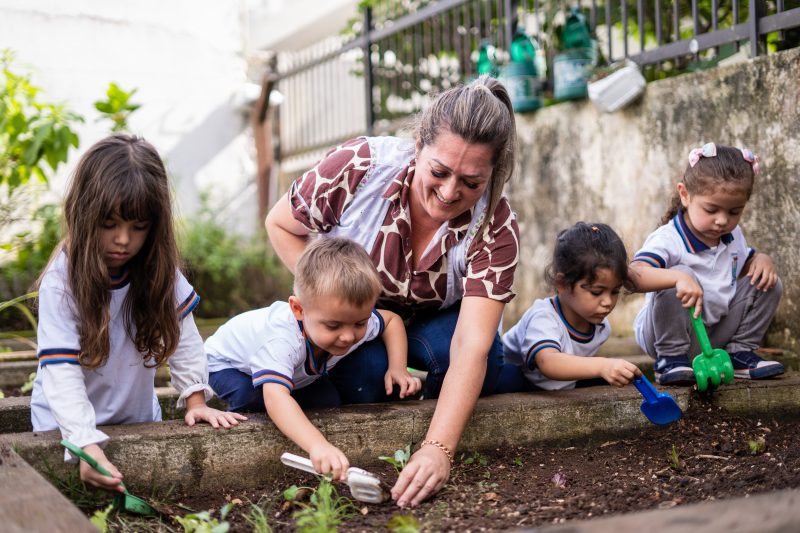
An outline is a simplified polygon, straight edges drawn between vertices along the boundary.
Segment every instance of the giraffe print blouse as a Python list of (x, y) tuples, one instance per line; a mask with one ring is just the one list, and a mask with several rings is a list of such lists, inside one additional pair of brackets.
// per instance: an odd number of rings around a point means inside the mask
[[(448, 262), (454, 259), (448, 251), (468, 237), (473, 237), (465, 254), (465, 267), (457, 288), (459, 296), (477, 296), (507, 302), (513, 298), (512, 286), (519, 253), (519, 232), (515, 217), (505, 197), (500, 200), (491, 221), (480, 235), (467, 235), (470, 227), (474, 233), (478, 226), (473, 223), (474, 208), (463, 213), (442, 226), (426, 249), (414, 271), (410, 241), (410, 213), (409, 200), (415, 169), (413, 145), (395, 138), (372, 138), (360, 137), (346, 142), (333, 150), (314, 167), (296, 180), (290, 189), (289, 196), (293, 216), (313, 233), (335, 233), (346, 237), (350, 228), (343, 232), (340, 223), (358, 192), (375, 185), (380, 173), (388, 173), (385, 190), (368, 209), (378, 216), (374, 229), (366, 247), (380, 274), (383, 290), (379, 305), (406, 317), (417, 311), (442, 307), (443, 303), (452, 303), (448, 297)], [(365, 232), (363, 225), (369, 225), (369, 217), (359, 212), (353, 232)]]

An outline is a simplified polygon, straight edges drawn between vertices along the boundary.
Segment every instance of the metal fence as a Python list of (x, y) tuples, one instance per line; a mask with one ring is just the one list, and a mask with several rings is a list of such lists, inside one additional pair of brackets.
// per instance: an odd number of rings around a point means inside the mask
[[(280, 54), (272, 78), (286, 99), (278, 111), (280, 159), (285, 160), (337, 144), (351, 136), (394, 131), (424, 106), (429, 94), (474, 77), (480, 41), (487, 40), (494, 46), (500, 63), (507, 58), (513, 31), (521, 23), (551, 60), (557, 48), (559, 29), (568, 6), (566, 2), (534, 0), (374, 0), (342, 35), (332, 36), (303, 51)], [(650, 79), (712, 64), (744, 47), (742, 52), (753, 58), (770, 50), (797, 46), (800, 41), (800, 0), (661, 0), (611, 1), (581, 0), (580, 7), (597, 39), (604, 61), (611, 62), (627, 58), (650, 70)]]

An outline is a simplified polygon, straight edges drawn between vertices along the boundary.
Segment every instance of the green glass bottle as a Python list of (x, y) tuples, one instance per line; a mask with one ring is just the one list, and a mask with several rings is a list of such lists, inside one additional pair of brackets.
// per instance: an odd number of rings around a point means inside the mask
[(497, 67), (495, 61), (495, 50), (494, 48), (488, 39), (483, 39), (481, 42), (477, 64), (477, 69), (478, 75), (482, 75), (486, 74), (492, 76), (497, 76)]
[(512, 38), (509, 63), (503, 69), (499, 77), (508, 90), (514, 111), (519, 112), (531, 111), (541, 107), (541, 81), (538, 75), (536, 66), (537, 54), (535, 43), (526, 33), (522, 26), (518, 26)]

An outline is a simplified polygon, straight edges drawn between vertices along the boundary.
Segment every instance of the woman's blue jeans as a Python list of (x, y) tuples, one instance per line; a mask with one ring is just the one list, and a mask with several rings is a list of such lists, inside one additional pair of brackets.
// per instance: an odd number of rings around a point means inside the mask
[[(412, 318), (406, 328), (408, 339), (408, 366), (428, 372), (423, 393), (426, 399), (438, 398), (450, 361), (450, 347), (460, 309), (460, 303), (446, 309), (423, 313)], [(397, 386), (390, 396), (385, 393), (384, 376), (388, 368), (387, 352), (383, 341), (378, 338), (363, 345), (340, 361), (328, 373), (344, 404), (373, 403), (399, 399)], [(481, 395), (487, 395), (493, 392), (502, 361), (502, 345), (499, 334), (495, 334), (487, 359), (487, 368)]]

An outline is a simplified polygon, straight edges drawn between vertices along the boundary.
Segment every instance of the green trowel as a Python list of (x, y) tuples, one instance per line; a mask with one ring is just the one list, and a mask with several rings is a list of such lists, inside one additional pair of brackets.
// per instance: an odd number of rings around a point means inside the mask
[(733, 382), (734, 373), (732, 364), (728, 353), (722, 348), (713, 349), (708, 336), (701, 316), (695, 319), (695, 308), (693, 307), (689, 310), (692, 323), (701, 347), (702, 353), (696, 356), (692, 363), (698, 391), (702, 392), (706, 390), (710, 380), (712, 388), (718, 387), (723, 382), (728, 385)]

